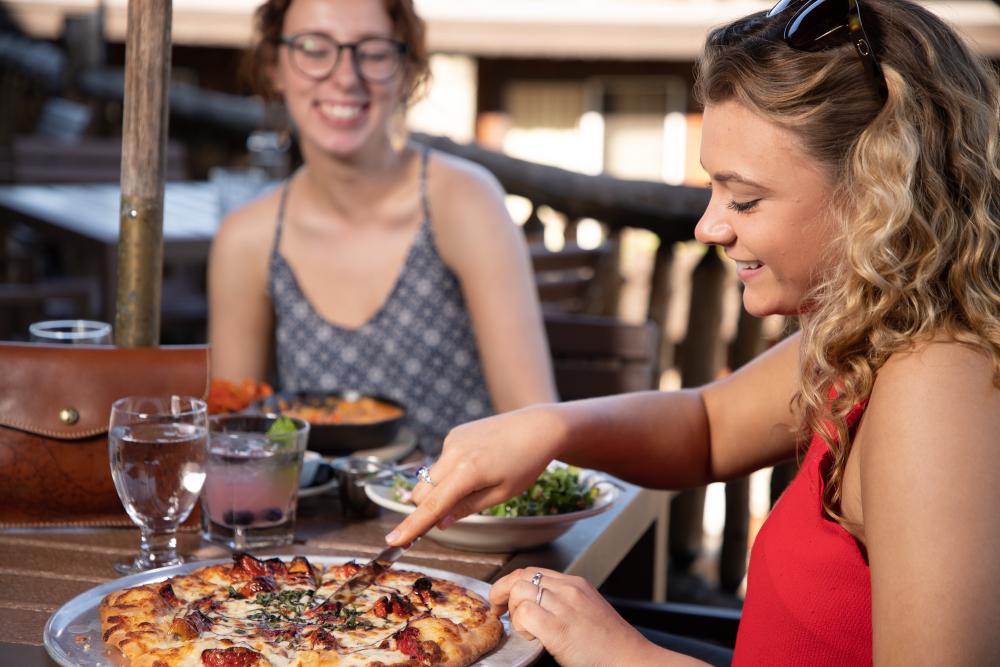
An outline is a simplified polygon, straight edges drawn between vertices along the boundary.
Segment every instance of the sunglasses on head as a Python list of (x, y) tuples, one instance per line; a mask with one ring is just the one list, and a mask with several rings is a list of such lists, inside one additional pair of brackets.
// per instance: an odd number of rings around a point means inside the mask
[(786, 44), (794, 49), (809, 52), (821, 51), (837, 47), (848, 41), (853, 44), (865, 70), (866, 75), (882, 103), (886, 102), (888, 94), (885, 78), (874, 52), (873, 44), (863, 27), (859, 0), (781, 0), (767, 14), (768, 19), (787, 13), (791, 15), (785, 26), (783, 37)]

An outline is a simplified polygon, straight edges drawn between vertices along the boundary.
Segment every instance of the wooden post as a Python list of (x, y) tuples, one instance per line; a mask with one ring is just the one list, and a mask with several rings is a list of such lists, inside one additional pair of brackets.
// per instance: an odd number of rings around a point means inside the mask
[(156, 346), (159, 341), (160, 309), (163, 257), (162, 240), (164, 183), (168, 129), (168, 109), (172, 0), (129, 0), (128, 7), (123, 123), (123, 149), (121, 181), (120, 233), (118, 251), (118, 280), (115, 334), (116, 344), (123, 347)]
[[(730, 593), (735, 593), (739, 587), (746, 572), (746, 559), (748, 544), (749, 516), (749, 477), (745, 476), (727, 482), (725, 488), (725, 518), (719, 567), (720, 587)], [(736, 337), (731, 346), (730, 369), (735, 370), (752, 360), (764, 349), (763, 332), (763, 320), (748, 313), (745, 309), (741, 308)]]
[[(715, 247), (710, 247), (693, 271), (689, 322), (687, 332), (679, 351), (679, 363), (683, 387), (696, 387), (714, 380), (720, 369), (722, 358), (721, 332), (723, 295), (726, 279), (726, 269)], [(670, 523), (670, 554), (676, 568), (686, 569), (700, 553), (702, 541), (705, 488), (682, 491), (672, 499)]]
[(655, 254), (648, 306), (648, 319), (657, 323), (660, 333), (660, 347), (658, 359), (658, 368), (661, 372), (666, 369), (671, 368), (674, 364), (674, 344), (667, 332), (666, 327), (669, 312), (671, 288), (671, 276), (674, 260), (674, 244), (661, 239)]
[(104, 6), (100, 5), (89, 13), (67, 15), (64, 20), (64, 38), (67, 54), (66, 69), (64, 73), (66, 90), (71, 93), (77, 92), (77, 80), (80, 73), (88, 69), (103, 66), (106, 62), (106, 46), (104, 38)]

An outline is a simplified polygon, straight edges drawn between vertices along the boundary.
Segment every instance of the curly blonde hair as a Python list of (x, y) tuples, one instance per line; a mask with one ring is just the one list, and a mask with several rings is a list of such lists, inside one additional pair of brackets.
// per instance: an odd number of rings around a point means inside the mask
[(936, 16), (907, 0), (865, 0), (861, 8), (890, 92), (884, 106), (868, 80), (852, 45), (811, 53), (792, 50), (781, 39), (787, 15), (770, 18), (758, 13), (712, 32), (698, 66), (697, 96), (704, 104), (735, 101), (795, 134), (835, 184), (829, 213), (842, 227), (833, 249), (843, 257), (843, 270), (831, 272), (806, 298), (802, 315), (801, 376), (796, 402), (803, 412), (803, 434), (818, 433), (834, 453), (823, 496), (825, 513), (839, 520), (843, 473), (852, 446), (846, 415), (870, 394), (878, 371), (891, 355), (940, 334), (982, 350), (992, 362), (993, 384), (1000, 387), (1000, 110), (996, 73), (971, 53), (958, 36)]

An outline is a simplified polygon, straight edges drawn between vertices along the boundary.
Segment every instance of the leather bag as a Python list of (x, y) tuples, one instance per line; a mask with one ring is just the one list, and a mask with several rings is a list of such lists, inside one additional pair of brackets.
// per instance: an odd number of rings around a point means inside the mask
[(131, 526), (116, 492), (110, 472), (107, 436), (112, 402), (126, 396), (182, 395), (205, 399), (209, 390), (208, 346), (185, 346), (138, 348), (0, 343), (0, 527), (22, 525), (103, 525), (119, 523)]

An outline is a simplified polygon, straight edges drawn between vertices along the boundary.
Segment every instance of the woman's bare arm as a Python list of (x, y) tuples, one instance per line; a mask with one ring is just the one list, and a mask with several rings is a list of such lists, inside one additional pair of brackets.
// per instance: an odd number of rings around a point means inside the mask
[(265, 380), (273, 325), (272, 307), (267, 291), (268, 260), (274, 235), (277, 193), (273, 193), (240, 209), (224, 219), (213, 242), (210, 255), (208, 281), (209, 311), (209, 340), (211, 347), (211, 373), (213, 377), (237, 381), (246, 378)]
[(992, 365), (985, 354), (954, 342), (937, 342), (913, 352), (894, 355), (880, 371), (855, 442), (860, 444), (861, 491), (865, 540), (871, 571), (875, 665), (994, 665), (1000, 653), (1000, 595), (1000, 522), (996, 508), (1000, 505), (1000, 390), (992, 384)]
[(457, 274), (468, 307), (486, 380), (496, 409), (503, 412), (535, 403), (553, 401), (556, 397), (551, 366), (533, 275), (523, 234), (511, 220), (505, 208), (502, 189), (490, 173), (470, 163), (453, 158), (434, 155), (429, 168), (430, 204), (437, 244), (443, 260)]
[(436, 486), (418, 485), (413, 494), (419, 506), (401, 525), (389, 541), (397, 545), (411, 540), (448, 516), (458, 518), (512, 497), (529, 487), (552, 458), (609, 472), (627, 480), (650, 487), (681, 488), (733, 477), (791, 456), (795, 451), (794, 417), (789, 406), (796, 387), (798, 336), (791, 337), (732, 375), (701, 390), (673, 392), (647, 392), (532, 407), (459, 426), (446, 437), (442, 454), (430, 471)]

